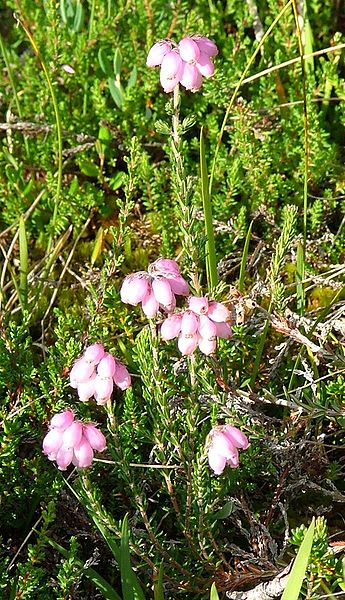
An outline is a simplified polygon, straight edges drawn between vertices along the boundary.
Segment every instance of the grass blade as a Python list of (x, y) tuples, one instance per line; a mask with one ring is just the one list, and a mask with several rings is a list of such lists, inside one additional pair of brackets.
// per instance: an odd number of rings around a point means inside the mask
[(210, 600), (219, 600), (219, 597), (215, 583), (213, 582), (211, 587), (210, 594)]
[(163, 584), (164, 567), (163, 562), (161, 562), (158, 574), (158, 578), (154, 582), (154, 600), (165, 600)]
[(296, 272), (296, 287), (297, 305), (297, 309), (300, 315), (303, 315), (305, 311), (305, 294), (303, 284), (305, 273), (304, 249), (300, 241), (297, 246)]
[(300, 547), (294, 562), (286, 587), (282, 596), (281, 600), (298, 600), (303, 582), (306, 572), (313, 541), (315, 524), (315, 520), (314, 517), (306, 533), (303, 541)]
[(131, 564), (129, 546), (128, 516), (127, 514), (122, 522), (121, 537), (121, 550), (120, 565), (122, 588), (123, 596), (123, 600), (145, 600), (145, 597), (138, 580), (132, 568)]
[(202, 198), (205, 223), (206, 243), (206, 266), (208, 286), (209, 291), (213, 288), (215, 288), (218, 282), (217, 263), (216, 256), (214, 231), (212, 215), (212, 207), (210, 198), (208, 176), (206, 161), (204, 140), (203, 133), (203, 128), (201, 128), (200, 137), (200, 162), (201, 184), (201, 194)]

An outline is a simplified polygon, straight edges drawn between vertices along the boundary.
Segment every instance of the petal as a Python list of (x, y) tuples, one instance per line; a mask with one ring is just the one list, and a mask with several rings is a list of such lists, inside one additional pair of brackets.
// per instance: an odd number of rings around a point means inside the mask
[(78, 446), (74, 447), (73, 463), (79, 468), (86, 468), (90, 466), (92, 462), (94, 455), (93, 450), (88, 440), (83, 436)]
[(170, 340), (178, 336), (181, 330), (182, 315), (180, 314), (171, 315), (171, 316), (164, 320), (161, 326), (161, 338), (164, 340)]
[(208, 308), (207, 316), (211, 319), (216, 322), (224, 322), (230, 319), (231, 316), (229, 311), (224, 304), (214, 301), (213, 301), (209, 303), (209, 310)]
[(211, 468), (215, 473), (217, 475), (221, 475), (226, 465), (226, 459), (211, 447), (210, 447), (208, 451), (208, 458), (209, 464)]
[(218, 49), (215, 43), (206, 37), (200, 36), (193, 36), (193, 40), (198, 46), (201, 52), (205, 53), (208, 57), (214, 56), (218, 54)]
[(214, 339), (212, 340), (214, 340), (217, 333), (217, 328), (215, 323), (211, 320), (204, 314), (201, 314), (199, 318), (200, 322), (199, 329), (199, 333), (202, 337), (207, 339), (208, 340)]
[(223, 431), (215, 430), (213, 433), (211, 441), (211, 445), (213, 449), (226, 458), (226, 460), (231, 460), (235, 463), (238, 459), (238, 450), (222, 432)]
[(98, 430), (96, 426), (93, 423), (83, 424), (83, 435), (90, 445), (92, 449), (101, 452), (106, 448), (106, 439), (102, 432)]
[(77, 387), (78, 395), (80, 401), (85, 402), (87, 401), (94, 395), (95, 391), (95, 385), (96, 373), (94, 373), (92, 377), (87, 381), (78, 383)]
[(169, 276), (168, 280), (173, 293), (177, 295), (180, 295), (187, 296), (189, 292), (189, 286), (188, 284), (182, 276), (177, 276), (171, 277)]
[(102, 378), (97, 375), (95, 381), (95, 399), (97, 404), (104, 405), (109, 400), (111, 396), (113, 391), (113, 387), (114, 383), (112, 378)]
[(161, 72), (160, 77), (160, 82), (165, 92), (168, 93), (172, 92), (179, 83), (179, 77), (173, 78), (167, 78), (161, 75), (163, 74)]
[(131, 377), (127, 368), (121, 362), (117, 361), (116, 362), (116, 368), (115, 373), (113, 377), (114, 382), (121, 390), (125, 390), (131, 386)]
[(171, 51), (171, 44), (165, 41), (161, 41), (154, 44), (149, 51), (146, 62), (146, 66), (153, 67), (161, 65), (163, 58), (167, 53)]
[(148, 269), (149, 273), (153, 275), (158, 274), (165, 276), (169, 275), (176, 276), (180, 276), (180, 270), (178, 265), (176, 261), (171, 259), (160, 258), (150, 264)]
[(161, 65), (161, 69), (160, 76), (165, 80), (172, 80), (177, 79), (179, 80), (182, 74), (183, 70), (183, 60), (179, 54), (176, 50), (172, 50), (166, 54), (163, 58)]

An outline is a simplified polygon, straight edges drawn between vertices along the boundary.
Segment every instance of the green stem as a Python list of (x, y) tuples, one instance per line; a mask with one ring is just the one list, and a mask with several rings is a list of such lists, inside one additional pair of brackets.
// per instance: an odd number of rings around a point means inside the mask
[(218, 282), (217, 262), (216, 255), (214, 231), (212, 213), (212, 205), (209, 192), (208, 177), (206, 161), (204, 139), (202, 126), (200, 133), (200, 162), (201, 184), (201, 191), (205, 223), (206, 243), (206, 267), (208, 286), (208, 291), (210, 292), (212, 288), (215, 288)]

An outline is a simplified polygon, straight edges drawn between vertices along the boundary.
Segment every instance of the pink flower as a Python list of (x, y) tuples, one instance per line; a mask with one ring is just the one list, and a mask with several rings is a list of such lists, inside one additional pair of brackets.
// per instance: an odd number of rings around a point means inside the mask
[(147, 66), (151, 67), (160, 66), (160, 81), (164, 91), (168, 93), (172, 92), (180, 82), (186, 89), (194, 92), (201, 88), (203, 77), (211, 77), (214, 73), (214, 66), (210, 58), (219, 53), (217, 47), (212, 41), (205, 37), (201, 36), (187, 36), (182, 39), (177, 46), (172, 42), (168, 40), (163, 40), (153, 45), (148, 54), (147, 59)]
[(75, 388), (77, 387), (78, 383), (86, 381), (90, 378), (94, 371), (94, 365), (86, 360), (82, 357), (75, 362), (70, 372), (70, 385)]
[(46, 454), (49, 460), (54, 460), (60, 470), (64, 470), (72, 463), (79, 468), (85, 468), (91, 465), (94, 455), (94, 450), (102, 452), (106, 447), (106, 439), (93, 423), (84, 424), (80, 421), (74, 419), (74, 415), (70, 409), (54, 416), (51, 420), (50, 428), (43, 441), (43, 453)]
[(163, 321), (161, 328), (161, 336), (163, 340), (170, 340), (178, 336), (181, 330), (182, 314), (176, 314), (172, 315)]
[(232, 468), (237, 468), (239, 465), (239, 459), (238, 448), (244, 449), (248, 448), (249, 444), (247, 437), (236, 427), (229, 425), (214, 427), (208, 437), (208, 455), (209, 465), (216, 475), (220, 475), (223, 471), (226, 465), (228, 465)]
[(121, 390), (125, 390), (131, 386), (131, 377), (126, 367), (120, 362), (116, 360), (116, 367), (115, 372), (113, 378), (115, 385), (121, 389)]
[(104, 357), (105, 351), (103, 345), (99, 343), (95, 343), (87, 347), (84, 353), (83, 357), (86, 362), (89, 362), (95, 365), (99, 363), (100, 360)]
[(149, 68), (150, 67), (160, 66), (164, 57), (167, 53), (171, 51), (171, 43), (163, 40), (154, 44), (151, 48), (148, 54), (146, 64)]
[[(157, 313), (161, 309), (169, 313), (173, 311), (176, 305), (176, 300), (175, 295), (187, 295), (189, 292), (189, 287), (187, 283), (181, 275), (177, 264), (174, 260), (161, 258), (149, 265), (148, 272), (135, 273), (127, 276), (122, 284), (120, 292), (122, 301), (134, 305), (141, 303), (143, 311), (148, 318), (153, 318)], [(132, 288), (136, 290), (132, 295)]]

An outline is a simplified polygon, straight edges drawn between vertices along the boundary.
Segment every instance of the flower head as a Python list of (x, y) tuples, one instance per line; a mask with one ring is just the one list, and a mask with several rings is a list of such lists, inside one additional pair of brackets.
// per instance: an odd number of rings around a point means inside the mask
[(106, 440), (104, 436), (93, 423), (84, 423), (74, 418), (74, 414), (70, 409), (57, 414), (52, 418), (49, 426), (49, 430), (43, 440), (43, 453), (47, 456), (49, 460), (56, 462), (59, 469), (64, 470), (72, 463), (79, 468), (85, 468), (90, 466), (94, 457), (94, 450), (101, 452), (106, 448)]
[(120, 291), (120, 295), (123, 302), (135, 305), (140, 303), (145, 314), (149, 318), (154, 317), (160, 309), (170, 313), (174, 310), (176, 303), (175, 295), (181, 295), (186, 296), (189, 292), (189, 287), (187, 283), (181, 275), (180, 270), (175, 260), (162, 258), (150, 264), (147, 272), (138, 272), (127, 276), (123, 282)]
[(177, 314), (172, 315), (163, 321), (161, 328), (161, 335), (162, 339), (167, 341), (177, 337), (178, 339), (178, 348), (183, 355), (189, 355), (198, 347), (201, 352), (207, 355), (213, 354), (216, 349), (216, 341), (217, 337), (228, 339), (232, 334), (231, 328), (229, 322), (231, 316), (229, 311), (224, 304), (214, 301), (210, 301), (205, 297), (199, 297), (193, 296), (188, 299), (189, 308)]
[(214, 66), (211, 58), (218, 54), (217, 46), (211, 40), (206, 37), (195, 35), (184, 37), (177, 45), (173, 42), (168, 40), (162, 40), (154, 44), (151, 48), (148, 54), (146, 64), (150, 67), (160, 66), (160, 81), (164, 91), (168, 93), (172, 92), (179, 83), (188, 90), (195, 92), (201, 88), (203, 77), (209, 78), (213, 76), (214, 72)]
[(232, 468), (237, 468), (239, 465), (239, 455), (238, 450), (239, 448), (244, 449), (248, 448), (249, 444), (248, 440), (244, 433), (232, 425), (216, 426), (211, 431), (209, 435), (207, 444), (208, 448), (208, 457), (209, 465), (216, 475), (221, 475), (226, 465), (228, 465)]

